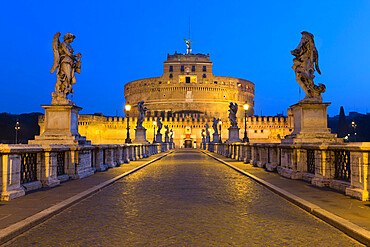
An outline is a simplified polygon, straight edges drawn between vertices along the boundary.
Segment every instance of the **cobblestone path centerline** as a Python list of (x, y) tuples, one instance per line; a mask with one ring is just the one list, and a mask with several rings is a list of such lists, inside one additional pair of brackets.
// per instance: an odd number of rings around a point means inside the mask
[(175, 152), (143, 169), (120, 180), (109, 187), (77, 204), (18, 237), (7, 244), (9, 246), (172, 246), (363, 246), (338, 230), (321, 221), (283, 199), (257, 183), (198, 151), (182, 149)]

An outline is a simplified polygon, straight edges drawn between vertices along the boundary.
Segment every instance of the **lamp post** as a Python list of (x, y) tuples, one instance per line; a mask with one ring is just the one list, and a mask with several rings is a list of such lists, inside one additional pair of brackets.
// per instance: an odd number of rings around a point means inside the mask
[(156, 121), (153, 121), (153, 128), (154, 126), (153, 131), (153, 143), (156, 143), (155, 138), (155, 130), (157, 123)]
[(15, 134), (15, 144), (19, 143), (18, 142), (18, 130), (20, 129), (19, 122), (18, 120), (17, 120), (15, 128), (16, 133)]
[(131, 109), (131, 105), (127, 105), (129, 104), (125, 105), (126, 114), (127, 122), (127, 137), (125, 141), (125, 143), (131, 143), (130, 135), (129, 130), (130, 129), (129, 124), (129, 112)]
[(247, 112), (249, 108), (249, 106), (247, 103), (243, 105), (243, 107), (245, 111), (245, 130), (244, 135), (243, 142), (249, 142), (249, 139), (247, 135)]
[(222, 143), (221, 134), (221, 129), (222, 123), (221, 118), (218, 123), (219, 125), (219, 143)]

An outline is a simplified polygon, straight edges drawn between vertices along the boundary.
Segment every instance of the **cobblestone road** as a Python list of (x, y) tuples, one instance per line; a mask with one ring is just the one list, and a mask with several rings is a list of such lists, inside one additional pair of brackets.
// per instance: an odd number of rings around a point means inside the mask
[(7, 244), (9, 246), (363, 246), (341, 232), (301, 210), (253, 181), (203, 154), (194, 150), (180, 150), (127, 177), (48, 220), (44, 223), (30, 230)]

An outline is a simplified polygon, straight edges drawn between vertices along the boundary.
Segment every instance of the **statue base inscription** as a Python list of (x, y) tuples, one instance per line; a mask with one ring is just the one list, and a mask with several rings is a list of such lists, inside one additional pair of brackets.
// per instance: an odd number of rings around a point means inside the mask
[(239, 137), (239, 128), (237, 127), (233, 127), (233, 126), (229, 128), (228, 127), (229, 133), (229, 139), (225, 142), (228, 143), (234, 143), (241, 142), (241, 139)]
[(85, 137), (81, 136), (78, 132), (78, 113), (82, 108), (72, 105), (41, 105), (45, 110), (44, 132), (39, 136), (35, 136), (35, 140), (30, 140), (27, 144), (36, 145), (87, 145), (91, 144), (89, 140), (88, 142)]
[(135, 141), (134, 139), (133, 143), (142, 144), (146, 144), (150, 143), (146, 140), (146, 130), (143, 126), (142, 128), (136, 128), (135, 131)]
[(336, 143), (340, 142), (336, 134), (332, 134), (329, 128), (327, 128), (327, 107), (331, 103), (306, 102), (303, 101), (291, 106), (292, 111), (294, 118), (294, 131), (283, 139), (281, 143), (289, 144), (312, 143)]

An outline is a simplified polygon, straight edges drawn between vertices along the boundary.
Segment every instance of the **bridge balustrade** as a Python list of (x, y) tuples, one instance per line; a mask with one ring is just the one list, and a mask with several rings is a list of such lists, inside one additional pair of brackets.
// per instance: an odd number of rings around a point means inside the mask
[(81, 146), (73, 145), (52, 145), (48, 146), (34, 145), (10, 145), (4, 144), (0, 145), (0, 192), (1, 200), (9, 200), (24, 195), (26, 191), (30, 191), (44, 187), (53, 187), (64, 181), (71, 179), (80, 179), (91, 175), (98, 171), (104, 171), (110, 168), (122, 165), (131, 161), (147, 157), (175, 147), (167, 143), (157, 143), (155, 144), (135, 144), (113, 145), (85, 145)]
[(273, 144), (241, 143), (235, 143), (231, 144), (223, 143), (208, 143), (203, 145), (203, 149), (231, 158), (243, 161), (254, 166), (264, 168), (269, 171), (276, 171), (282, 176), (292, 179), (302, 179), (310, 182), (314, 185), (320, 187), (329, 187), (342, 192), (349, 196), (362, 200), (369, 200), (368, 180), (370, 179), (370, 174), (368, 170), (369, 163), (370, 143), (354, 143), (332, 144), (297, 144), (293, 145), (272, 143)]

